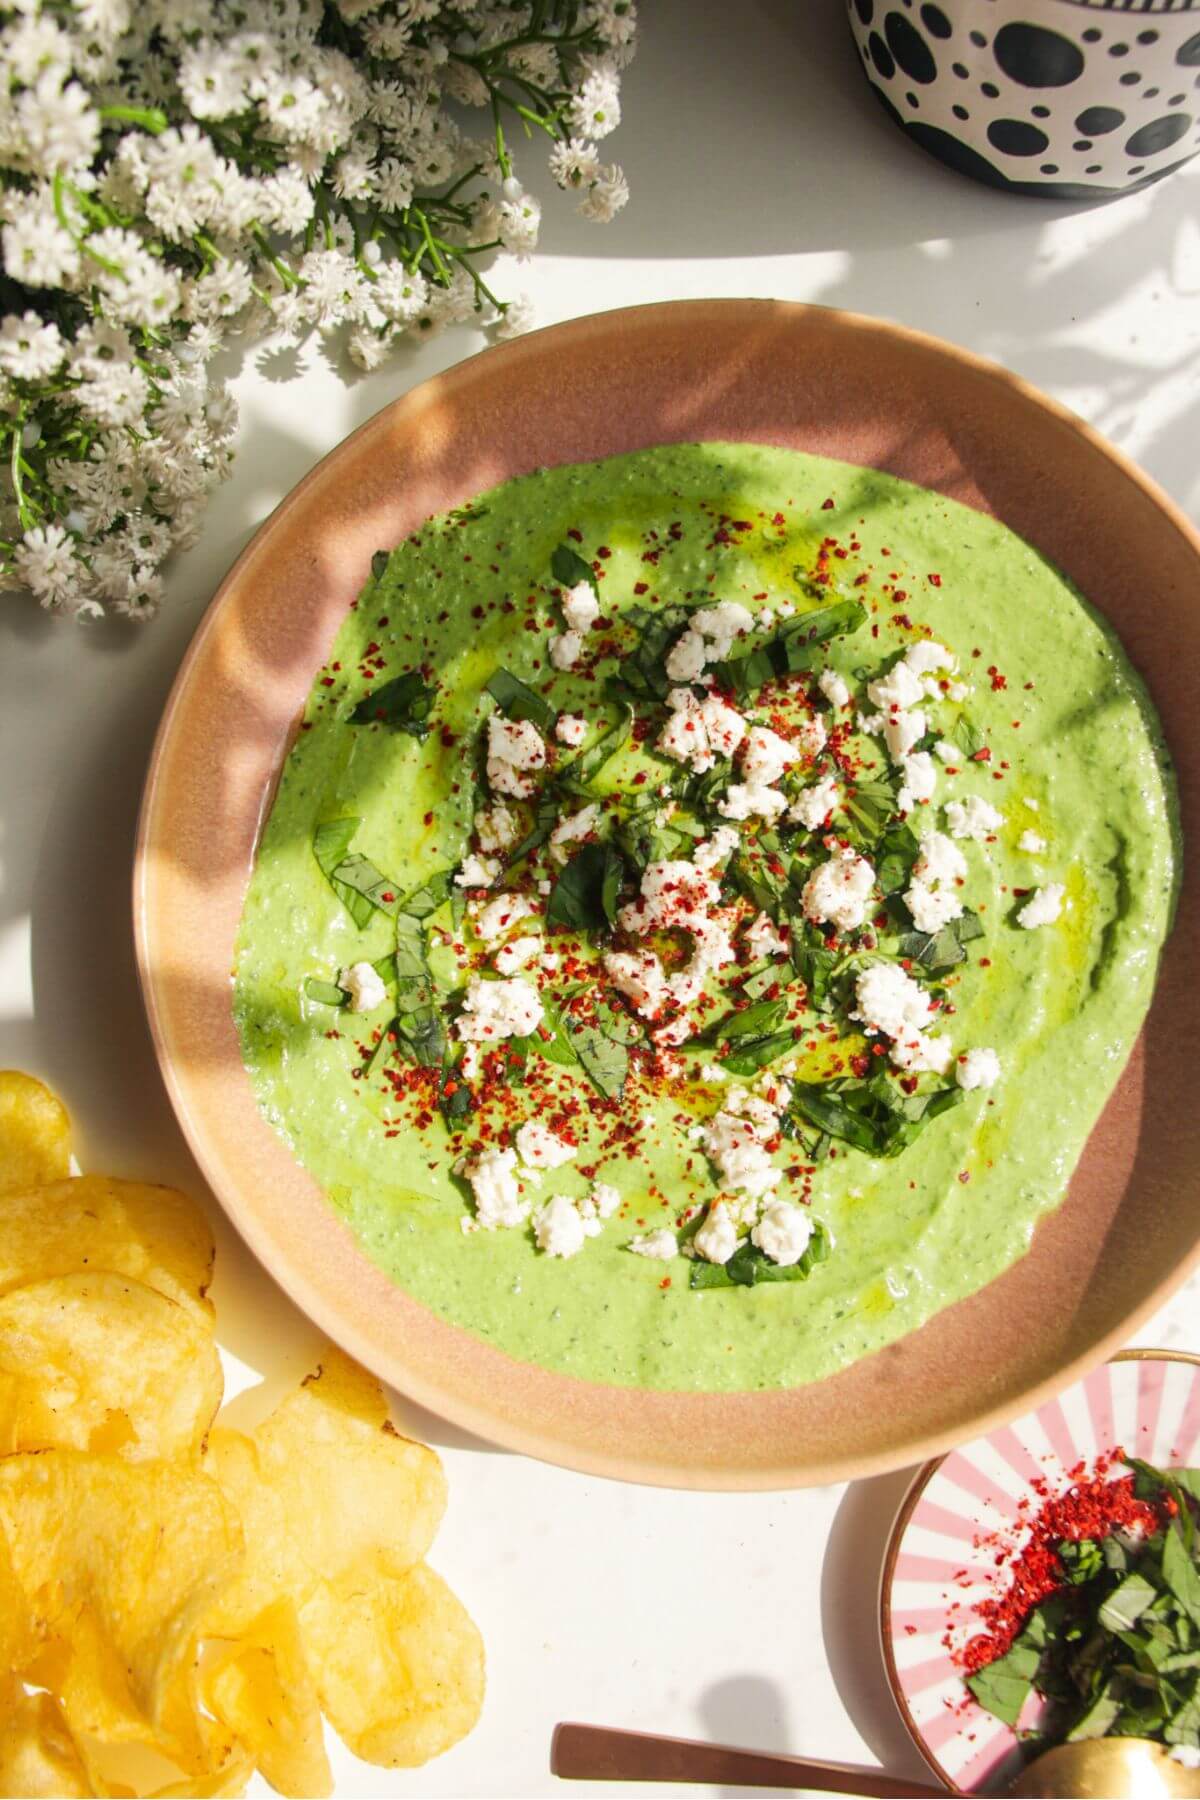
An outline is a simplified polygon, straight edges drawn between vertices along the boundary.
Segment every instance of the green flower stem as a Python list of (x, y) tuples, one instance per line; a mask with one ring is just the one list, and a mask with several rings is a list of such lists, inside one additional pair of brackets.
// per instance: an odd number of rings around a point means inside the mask
[(169, 121), (166, 115), (157, 108), (147, 109), (121, 104), (111, 104), (98, 109), (101, 120), (136, 125), (154, 135), (159, 135), (167, 129)]

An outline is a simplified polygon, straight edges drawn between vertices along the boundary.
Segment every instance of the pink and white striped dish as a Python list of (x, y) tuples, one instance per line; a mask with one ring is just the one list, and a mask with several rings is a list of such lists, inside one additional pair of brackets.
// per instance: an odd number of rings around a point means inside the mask
[[(884, 1653), (894, 1693), (908, 1727), (927, 1761), (958, 1793), (979, 1794), (1003, 1787), (1022, 1762), (1014, 1733), (976, 1705), (963, 1684), (951, 1651), (981, 1628), (971, 1611), (972, 1602), (998, 1591), (993, 1563), (998, 1532), (1009, 1544), (1024, 1541), (1019, 1522), (1044, 1502), (1029, 1487), (1034, 1478), (1049, 1482), (1049, 1492), (1063, 1492), (1073, 1484), (1066, 1471), (1121, 1449), (1163, 1466), (1200, 1462), (1200, 1362), (1159, 1351), (1119, 1357), (1025, 1417), (961, 1448), (921, 1471), (901, 1508), (884, 1568), (881, 1614)], [(1036, 1707), (1020, 1720), (1024, 1728), (1036, 1719)]]

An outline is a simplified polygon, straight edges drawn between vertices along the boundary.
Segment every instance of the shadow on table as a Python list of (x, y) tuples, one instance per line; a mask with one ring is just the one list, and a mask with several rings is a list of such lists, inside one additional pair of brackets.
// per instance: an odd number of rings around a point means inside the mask
[[(766, 1676), (747, 1673), (715, 1682), (700, 1695), (699, 1704), (705, 1739), (714, 1743), (783, 1754), (794, 1754), (790, 1733), (787, 1695), (776, 1681)], [(761, 1795), (762, 1789), (739, 1785), (726, 1785), (713, 1790), (724, 1798)]]
[(909, 1469), (850, 1484), (835, 1516), (821, 1571), (821, 1616), (825, 1653), (838, 1693), (857, 1731), (889, 1774), (928, 1783), (929, 1775), (901, 1720), (888, 1683), (880, 1645), (879, 1620), (879, 1579), (892, 1526), (915, 1470)]

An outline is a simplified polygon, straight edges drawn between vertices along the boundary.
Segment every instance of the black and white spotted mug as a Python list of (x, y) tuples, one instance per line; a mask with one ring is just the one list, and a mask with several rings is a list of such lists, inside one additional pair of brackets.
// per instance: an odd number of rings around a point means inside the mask
[(1012, 192), (1073, 199), (1104, 199), (1156, 182), (1200, 151), (1200, 0), (847, 0), (851, 25), (868, 79), (892, 117), (915, 142), (957, 170)]

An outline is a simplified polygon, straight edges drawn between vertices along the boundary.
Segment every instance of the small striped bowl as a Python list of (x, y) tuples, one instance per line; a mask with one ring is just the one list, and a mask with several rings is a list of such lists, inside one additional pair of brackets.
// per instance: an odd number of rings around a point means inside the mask
[[(1163, 1466), (1200, 1462), (1200, 1358), (1170, 1352), (1132, 1351), (1101, 1367), (1038, 1410), (922, 1468), (907, 1495), (891, 1534), (881, 1586), (881, 1631), (884, 1657), (893, 1694), (914, 1741), (933, 1770), (958, 1794), (981, 1794), (1004, 1788), (1023, 1762), (1016, 1735), (971, 1700), (953, 1659), (953, 1648), (980, 1629), (971, 1603), (997, 1591), (993, 1563), (997, 1533), (1009, 1544), (1020, 1538), (1021, 1519), (1035, 1515), (1043, 1500), (1029, 1484), (1044, 1480), (1052, 1493), (1070, 1488), (1069, 1469), (1121, 1449)], [(1019, 1721), (1024, 1729), (1036, 1721), (1036, 1701)]]

